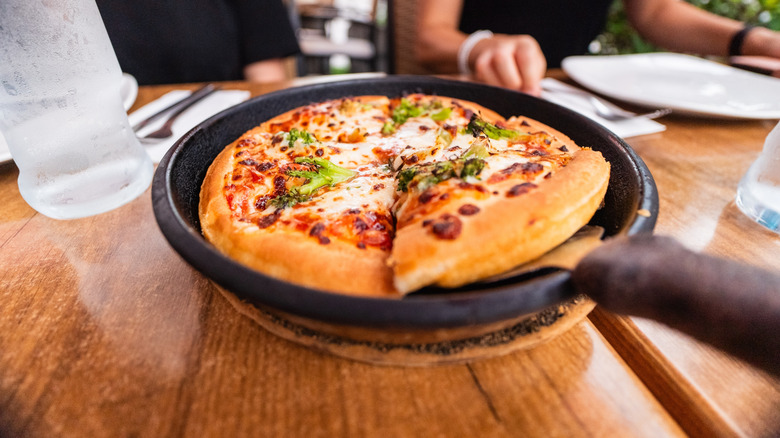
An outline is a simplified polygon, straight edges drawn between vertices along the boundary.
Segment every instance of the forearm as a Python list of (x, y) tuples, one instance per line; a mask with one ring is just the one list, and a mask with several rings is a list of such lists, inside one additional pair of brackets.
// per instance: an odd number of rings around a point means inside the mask
[(457, 61), (458, 49), (468, 36), (457, 29), (462, 9), (462, 2), (457, 0), (419, 0), (417, 23), (417, 43), (414, 55), (416, 59), (420, 64), (437, 73), (458, 73)]
[(461, 32), (441, 29), (429, 31), (419, 38), (419, 43), (416, 47), (415, 56), (418, 62), (425, 67), (430, 70), (437, 73), (458, 73), (457, 59), (459, 47), (465, 40), (467, 36)]
[(624, 0), (627, 15), (630, 22), (643, 37), (652, 43), (665, 49), (674, 51), (721, 56), (727, 55), (729, 44), (733, 35), (743, 27), (742, 23), (704, 11), (688, 3), (677, 0)]

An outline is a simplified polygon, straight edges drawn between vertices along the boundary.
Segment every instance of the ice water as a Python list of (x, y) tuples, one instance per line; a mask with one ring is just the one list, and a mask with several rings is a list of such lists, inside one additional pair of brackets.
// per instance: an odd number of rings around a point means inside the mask
[(109, 211), (130, 201), (147, 189), (152, 176), (152, 165), (142, 148), (114, 147), (130, 144), (137, 141), (122, 112), (107, 110), (116, 102), (110, 99), (101, 102), (89, 103), (85, 111), (52, 111), (24, 122), (4, 132), (7, 142), (15, 149), (11, 152), (15, 161), (29, 165), (20, 168), (18, 183), (21, 195), (29, 205), (47, 216), (59, 219), (77, 218)]
[(780, 122), (772, 131), (767, 138), (762, 152), (756, 160), (750, 167), (740, 182), (737, 191), (736, 202), (738, 206), (745, 214), (770, 230), (780, 233)]
[(776, 164), (777, 174), (772, 178), (767, 174), (762, 178), (759, 166), (760, 162), (754, 163), (743, 178), (738, 187), (736, 202), (739, 208), (747, 215), (762, 225), (773, 231), (780, 233), (780, 158)]
[(120, 92), (122, 77), (120, 68), (94, 0), (0, 0), (0, 128), (6, 140), (13, 159), (19, 169), (18, 189), (26, 202), (43, 214), (58, 219), (76, 218), (105, 212), (128, 202), (144, 192), (151, 182), (153, 164), (129, 127)]

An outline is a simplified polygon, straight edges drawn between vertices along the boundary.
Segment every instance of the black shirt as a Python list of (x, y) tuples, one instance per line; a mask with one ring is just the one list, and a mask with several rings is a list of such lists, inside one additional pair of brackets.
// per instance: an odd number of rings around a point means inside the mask
[(495, 33), (516, 34), (527, 34), (533, 36), (539, 43), (550, 68), (559, 68), (562, 59), (567, 56), (586, 54), (589, 45), (603, 29), (612, 0), (593, 0), (589, 1), (563, 0), (465, 0), (459, 28), (462, 32), (469, 33), (484, 29)]
[(152, 84), (236, 80), (243, 79), (243, 66), (257, 61), (293, 55), (299, 52), (297, 40), (281, 0), (96, 0), (122, 70), (133, 75), (141, 85)]

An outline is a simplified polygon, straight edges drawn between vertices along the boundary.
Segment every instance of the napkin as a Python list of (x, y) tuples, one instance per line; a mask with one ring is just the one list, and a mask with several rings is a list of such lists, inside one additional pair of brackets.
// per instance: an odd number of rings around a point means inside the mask
[(664, 125), (653, 120), (642, 117), (617, 121), (610, 121), (598, 116), (587, 99), (591, 94), (579, 88), (564, 83), (553, 78), (543, 78), (542, 83), (542, 98), (575, 111), (589, 118), (605, 127), (620, 137), (625, 138), (661, 132), (667, 129)]
[(4, 137), (3, 136), (1, 132), (0, 134), (0, 163), (11, 160), (11, 155), (8, 146)]
[[(154, 163), (158, 163), (175, 142), (182, 136), (198, 124), (221, 111), (246, 100), (250, 97), (250, 92), (242, 90), (218, 90), (189, 108), (177, 118), (173, 125), (173, 136), (158, 143), (142, 143)], [(128, 117), (131, 126), (140, 122), (160, 110), (190, 95), (192, 91), (182, 90), (174, 90), (157, 99), (131, 113)], [(139, 136), (152, 132), (164, 124), (167, 117), (163, 117), (147, 126), (137, 132)]]

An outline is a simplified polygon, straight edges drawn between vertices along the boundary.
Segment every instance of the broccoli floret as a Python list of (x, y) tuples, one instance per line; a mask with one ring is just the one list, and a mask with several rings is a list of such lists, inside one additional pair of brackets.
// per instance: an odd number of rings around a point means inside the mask
[(450, 116), (452, 109), (452, 108), (447, 107), (442, 109), (438, 112), (431, 115), (431, 119), (435, 121), (442, 121), (447, 120)]
[(332, 186), (345, 181), (351, 178), (357, 174), (355, 171), (343, 168), (325, 159), (300, 157), (295, 159), (295, 163), (308, 165), (309, 167), (305, 169), (289, 169), (285, 172), (290, 176), (305, 179), (306, 181), (303, 185), (290, 188), (288, 192), (273, 199), (272, 204), (279, 208), (285, 208), (310, 199), (316, 191), (325, 186)]
[(485, 160), (478, 158), (469, 158), (464, 161), (462, 169), (460, 173), (460, 178), (464, 179), (468, 177), (476, 177), (484, 168), (486, 164)]
[(517, 139), (521, 134), (516, 131), (508, 129), (500, 128), (488, 122), (483, 120), (475, 114), (473, 114), (467, 126), (468, 131), (473, 135), (477, 136), (481, 133), (483, 133), (492, 139), (506, 139), (510, 140)]
[(304, 130), (300, 130), (296, 128), (291, 128), (287, 136), (288, 146), (291, 148), (295, 147), (296, 142), (299, 140), (305, 145), (309, 145), (314, 143), (318, 140), (310, 133)]
[(420, 164), (402, 169), (398, 176), (398, 190), (406, 192), (411, 188), (422, 191), (435, 184), (457, 177), (463, 179), (470, 177), (475, 177), (486, 167), (486, 162), (483, 158), (489, 156), (483, 144), (475, 143), (458, 159)]
[(424, 108), (417, 106), (413, 105), (410, 101), (405, 98), (402, 98), (400, 104), (396, 107), (393, 110), (392, 118), (396, 125), (400, 125), (410, 118), (420, 116), (424, 112)]

